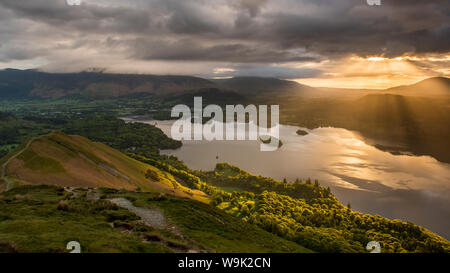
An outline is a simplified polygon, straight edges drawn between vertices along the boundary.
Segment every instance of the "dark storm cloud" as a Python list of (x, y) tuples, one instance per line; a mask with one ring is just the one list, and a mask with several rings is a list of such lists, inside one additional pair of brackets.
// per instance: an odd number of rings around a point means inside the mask
[(233, 2), (236, 6), (238, 9), (242, 9), (248, 12), (248, 14), (252, 17), (254, 17), (259, 14), (262, 8), (268, 1), (269, 0), (238, 0)]
[(402, 41), (406, 44), (410, 44), (415, 46), (415, 52), (420, 53), (434, 52), (443, 53), (448, 52), (450, 48), (450, 23), (433, 29), (428, 29), (420, 30), (405, 34), (400, 37)]
[(150, 15), (149, 11), (124, 7), (109, 7), (94, 5), (84, 5), (77, 7), (72, 7), (65, 4), (65, 0), (35, 0), (31, 1), (25, 0), (2, 0), (0, 3), (4, 7), (15, 12), (17, 17), (29, 19), (36, 22), (45, 23), (53, 27), (58, 27), (67, 31), (72, 30), (76, 30), (88, 33), (142, 33), (146, 31), (150, 28)]
[(266, 48), (259, 45), (250, 45), (242, 43), (238, 43), (210, 45), (206, 45), (201, 42), (194, 39), (188, 39), (178, 40), (171, 42), (154, 39), (138, 39), (132, 43), (136, 53), (135, 57), (150, 60), (163, 60), (218, 61), (225, 61), (235, 63), (268, 63), (289, 62), (296, 61), (300, 62), (311, 61), (317, 61), (317, 57), (307, 56), (303, 53), (291, 52), (287, 50), (279, 49), (270, 47)]
[(51, 52), (65, 48), (98, 48), (99, 53), (106, 53), (110, 50), (126, 59), (141, 60), (196, 61), (273, 64), (296, 62), (316, 62), (325, 58), (337, 59), (350, 55), (368, 56), (373, 55), (383, 55), (390, 57), (419, 53), (444, 53), (450, 51), (450, 7), (447, 0), (426, 1), (414, 0), (384, 0), (381, 6), (368, 6), (365, 0), (217, 0), (210, 1), (202, 0), (133, 0), (129, 1), (111, 0), (85, 0), (81, 6), (74, 7), (66, 5), (64, 0), (1, 0), (0, 5), (0, 39), (3, 45), (0, 49), (0, 60), (13, 59), (25, 59), (37, 53), (35, 48), (40, 48), (38, 53), (53, 62)]
[[(264, 28), (272, 36), (265, 36), (267, 40), (276, 41), (281, 45), (287, 48), (304, 47), (322, 54), (329, 55), (355, 54), (363, 56), (384, 54), (389, 57), (396, 56), (411, 52), (425, 53), (432, 52), (446, 52), (450, 50), (450, 37), (449, 33), (450, 27), (449, 6), (443, 3), (447, 1), (436, 1), (432, 4), (424, 1), (416, 1), (411, 7), (407, 1), (392, 1), (396, 4), (391, 7), (392, 2), (384, 1), (383, 7), (357, 6), (348, 6), (348, 9), (336, 8), (328, 18), (328, 11), (311, 15), (282, 13), (268, 15), (269, 19)], [(426, 20), (420, 27), (416, 26), (418, 20)], [(415, 16), (422, 16), (420, 19)], [(334, 1), (340, 4), (340, 1)]]

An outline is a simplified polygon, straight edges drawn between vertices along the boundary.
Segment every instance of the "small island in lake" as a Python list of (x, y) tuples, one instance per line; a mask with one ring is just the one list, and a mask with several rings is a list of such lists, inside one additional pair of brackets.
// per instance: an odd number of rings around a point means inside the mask
[[(269, 136), (262, 136), (259, 138), (261, 142), (265, 144), (270, 144), (271, 142), (271, 138), (273, 137)], [(282, 147), (283, 143), (282, 142), (279, 138), (278, 140), (278, 148)]]

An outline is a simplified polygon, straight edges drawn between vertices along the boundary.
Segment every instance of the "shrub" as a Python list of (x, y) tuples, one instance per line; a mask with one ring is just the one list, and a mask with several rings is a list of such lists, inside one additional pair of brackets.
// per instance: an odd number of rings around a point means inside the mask
[(108, 222), (113, 222), (117, 220), (124, 221), (130, 221), (139, 220), (140, 218), (134, 214), (128, 211), (124, 210), (104, 210), (103, 213), (103, 215), (107, 218)]
[(57, 209), (63, 211), (67, 211), (65, 212), (69, 211), (69, 205), (68, 201), (62, 200), (58, 203)]
[(167, 200), (167, 196), (163, 193), (161, 193), (157, 196), (156, 196), (148, 198), (148, 201), (163, 201)]
[(150, 179), (157, 182), (158, 181), (160, 180), (159, 177), (158, 173), (155, 171), (150, 169), (149, 168), (145, 174), (145, 177), (148, 179)]

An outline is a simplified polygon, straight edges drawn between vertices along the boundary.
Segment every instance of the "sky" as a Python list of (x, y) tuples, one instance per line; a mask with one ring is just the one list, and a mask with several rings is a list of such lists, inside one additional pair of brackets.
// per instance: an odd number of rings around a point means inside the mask
[[(190, 75), (208, 78), (226, 78), (236, 76), (251, 76), (274, 77), (293, 80), (306, 85), (353, 88), (384, 88), (416, 82), (429, 77), (450, 76), (450, 0), (381, 0), (381, 6), (369, 6), (366, 0), (15, 0), (0, 0), (0, 68), (37, 69), (50, 72), (74, 72), (98, 69), (116, 73), (134, 73)], [(81, 1), (81, 5), (68, 5), (67, 1)]]

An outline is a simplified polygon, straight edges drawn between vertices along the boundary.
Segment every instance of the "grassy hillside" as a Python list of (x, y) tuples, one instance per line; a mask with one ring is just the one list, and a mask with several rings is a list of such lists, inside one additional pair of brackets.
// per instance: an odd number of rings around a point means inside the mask
[[(294, 243), (287, 241), (205, 204), (189, 199), (174, 197), (162, 197), (157, 193), (140, 193), (107, 189), (90, 190), (82, 189), (67, 191), (60, 187), (40, 185), (42, 186), (21, 186), (0, 194), (0, 252), (67, 252), (66, 244), (71, 241), (77, 241), (81, 244), (82, 252), (275, 252), (308, 252), (310, 251)], [(163, 212), (171, 228), (156, 228), (142, 222), (139, 216), (112, 203), (109, 199), (118, 197), (127, 198), (139, 207), (157, 209)]]
[(111, 192), (106, 196), (111, 197), (123, 196), (130, 200), (138, 207), (157, 208), (161, 209), (167, 217), (180, 231), (188, 240), (201, 249), (211, 252), (310, 252), (311, 251), (295, 243), (284, 240), (255, 226), (244, 222), (239, 219), (211, 206), (207, 204), (189, 199), (172, 196), (167, 196), (162, 198), (152, 193), (141, 193), (131, 192), (125, 193), (115, 192)]
[[(86, 187), (104, 187), (120, 189), (150, 191), (175, 194), (181, 196), (194, 196), (192, 191), (180, 185), (171, 175), (146, 164), (130, 158), (118, 151), (100, 143), (93, 142), (81, 136), (69, 135), (58, 132), (54, 132), (50, 134), (32, 139), (27, 147), (21, 146), (7, 158), (13, 157), (5, 167), (5, 174), (8, 179), (15, 182), (25, 184), (53, 184), (63, 186)], [(145, 173), (150, 172), (155, 174), (150, 177)]]
[[(84, 206), (70, 212), (57, 208), (60, 201), (69, 198), (72, 194), (54, 186), (23, 186), (11, 190), (0, 195), (0, 252), (69, 252), (65, 249), (67, 243), (71, 241), (79, 241), (82, 245), (82, 252), (171, 252), (170, 248), (151, 242), (146, 244), (137, 236), (129, 235), (111, 227), (106, 219), (110, 209), (107, 204), (99, 202), (86, 202)], [(131, 220), (135, 217), (126, 211), (116, 208), (116, 217)], [(77, 200), (72, 200), (70, 204), (75, 204)]]

